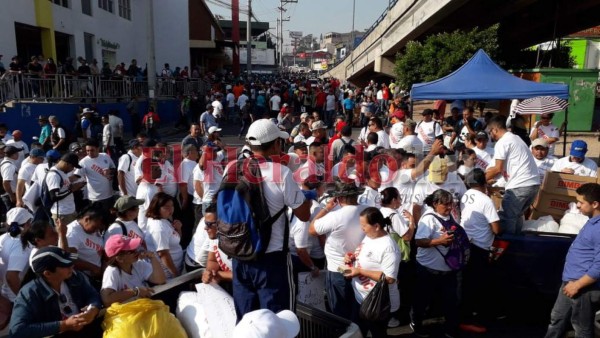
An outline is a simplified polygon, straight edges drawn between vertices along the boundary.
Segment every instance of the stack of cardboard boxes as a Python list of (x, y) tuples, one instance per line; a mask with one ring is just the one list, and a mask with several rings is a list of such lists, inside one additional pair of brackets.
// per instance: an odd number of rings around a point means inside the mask
[[(531, 218), (536, 219), (542, 216), (551, 215), (558, 223), (564, 215), (564, 212), (568, 209), (571, 202), (576, 202), (576, 190), (582, 185), (588, 183), (600, 183), (600, 179), (596, 178), (573, 175), (553, 172), (547, 172), (537, 197), (533, 205)], [(600, 168), (598, 172), (600, 178)]]

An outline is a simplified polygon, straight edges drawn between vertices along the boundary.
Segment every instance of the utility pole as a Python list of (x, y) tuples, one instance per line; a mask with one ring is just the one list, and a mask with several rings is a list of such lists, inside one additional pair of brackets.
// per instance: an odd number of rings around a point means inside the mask
[(232, 59), (232, 72), (234, 76), (239, 76), (240, 72), (239, 47), (240, 38), (239, 25), (239, 0), (231, 0), (232, 16), (232, 40), (233, 44)]
[(280, 7), (276, 8), (280, 11), (280, 16), (278, 22), (280, 26), (277, 27), (279, 27), (278, 34), (278, 42), (279, 50), (278, 48), (279, 56), (279, 67), (282, 68), (283, 66), (283, 22), (286, 21), (290, 21), (290, 16), (286, 19), (283, 18), (283, 12), (284, 12), (288, 11), (284, 8), (285, 5), (293, 3), (298, 3), (298, 0), (280, 0)]
[(251, 60), (251, 53), (252, 49), (251, 38), (252, 34), (251, 33), (251, 21), (252, 13), (251, 0), (248, 0), (248, 14), (246, 31), (247, 51), (247, 77), (250, 77), (252, 69)]
[(356, 0), (353, 0), (352, 15), (352, 21), (351, 40), (351, 51), (355, 50), (354, 49), (355, 33), (355, 4)]
[(148, 93), (149, 105), (154, 107), (156, 113), (157, 108), (155, 102), (156, 94), (156, 67), (155, 46), (154, 29), (154, 25), (153, 4), (154, 0), (149, 0), (147, 23), (147, 33), (148, 45), (147, 49), (148, 59), (147, 63), (148, 89)]

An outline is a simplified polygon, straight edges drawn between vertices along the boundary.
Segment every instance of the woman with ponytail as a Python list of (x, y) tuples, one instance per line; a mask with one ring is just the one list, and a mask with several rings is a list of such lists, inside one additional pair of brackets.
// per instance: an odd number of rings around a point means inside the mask
[(31, 250), (30, 245), (24, 248), (21, 244), (20, 234), (30, 227), (33, 216), (26, 208), (16, 207), (8, 211), (6, 216), (8, 227), (8, 232), (0, 236), (0, 258), (3, 262), (0, 265), (0, 272), (3, 279), (3, 284), (0, 291), (1, 295), (6, 298), (13, 303), (16, 295), (21, 287), (21, 282), (25, 274)]

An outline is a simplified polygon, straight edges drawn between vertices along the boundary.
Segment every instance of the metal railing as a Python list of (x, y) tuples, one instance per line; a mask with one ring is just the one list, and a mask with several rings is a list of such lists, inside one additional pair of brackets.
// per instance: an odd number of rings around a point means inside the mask
[[(97, 101), (111, 99), (130, 98), (134, 95), (145, 97), (148, 93), (148, 80), (134, 77), (105, 77), (98, 75), (67, 75), (61, 74), (40, 76), (29, 74), (23, 74), (5, 73), (0, 79), (0, 104), (10, 101), (42, 101), (91, 100)], [(173, 97), (179, 95), (190, 95), (194, 92), (203, 94), (211, 87), (201, 79), (173, 79), (157, 78), (157, 87), (155, 93), (155, 97)]]

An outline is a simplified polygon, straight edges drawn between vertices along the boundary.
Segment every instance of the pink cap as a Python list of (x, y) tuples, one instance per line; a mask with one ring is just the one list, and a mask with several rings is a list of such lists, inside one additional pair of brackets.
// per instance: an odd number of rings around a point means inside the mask
[(118, 235), (111, 235), (105, 244), (105, 252), (108, 257), (114, 257), (122, 251), (129, 251), (136, 250), (141, 244), (142, 238), (131, 238), (126, 236)]

